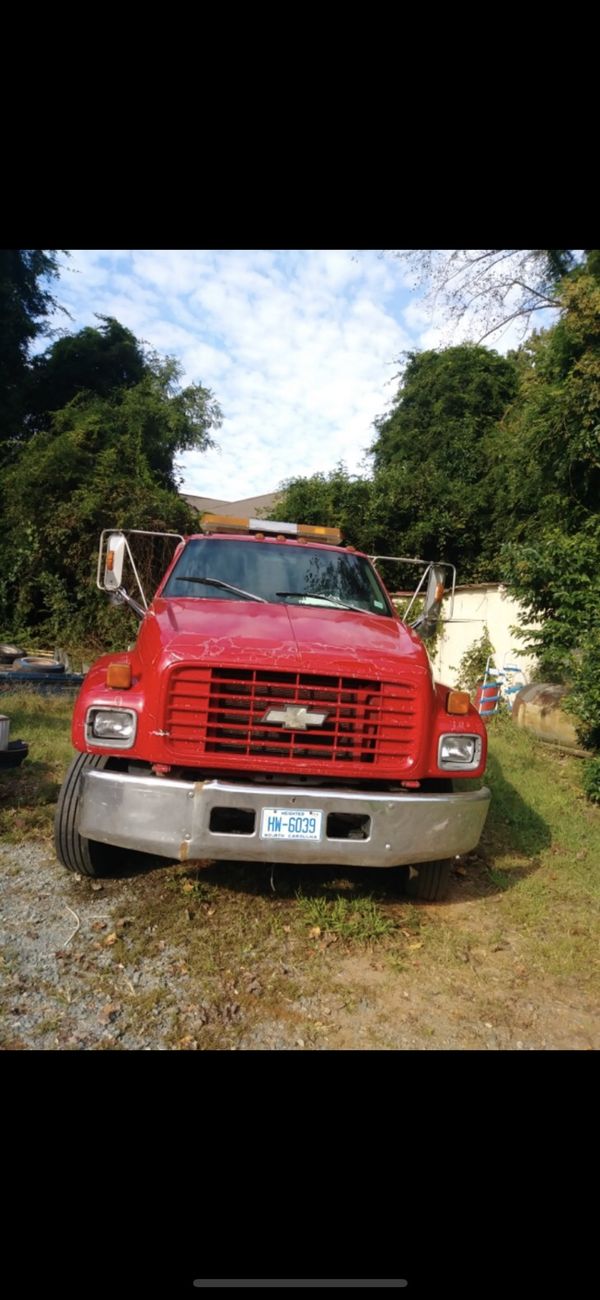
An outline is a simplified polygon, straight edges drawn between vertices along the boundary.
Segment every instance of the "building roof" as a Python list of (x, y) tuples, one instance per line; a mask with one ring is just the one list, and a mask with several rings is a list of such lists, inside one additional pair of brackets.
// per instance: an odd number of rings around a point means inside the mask
[(201, 512), (223, 513), (228, 515), (256, 517), (257, 512), (272, 509), (281, 496), (281, 492), (273, 492), (232, 501), (192, 495), (185, 493), (181, 494), (191, 507)]

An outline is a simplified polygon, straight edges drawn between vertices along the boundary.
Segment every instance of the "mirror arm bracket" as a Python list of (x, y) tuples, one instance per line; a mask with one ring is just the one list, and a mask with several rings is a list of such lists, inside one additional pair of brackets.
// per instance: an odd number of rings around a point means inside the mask
[(134, 611), (136, 615), (140, 620), (144, 619), (147, 611), (128, 593), (124, 587), (118, 587), (110, 596), (111, 602), (118, 605), (126, 605)]

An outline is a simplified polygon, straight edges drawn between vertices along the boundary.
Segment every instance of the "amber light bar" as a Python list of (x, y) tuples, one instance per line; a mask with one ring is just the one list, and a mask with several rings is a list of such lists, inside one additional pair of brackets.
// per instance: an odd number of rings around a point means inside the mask
[(204, 514), (201, 523), (202, 530), (207, 533), (263, 534), (317, 541), (332, 545), (340, 545), (342, 541), (341, 530), (332, 527), (227, 516), (228, 515)]

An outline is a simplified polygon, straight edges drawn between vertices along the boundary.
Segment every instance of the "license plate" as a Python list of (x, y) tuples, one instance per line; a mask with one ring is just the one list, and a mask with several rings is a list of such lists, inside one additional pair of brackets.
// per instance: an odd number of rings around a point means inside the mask
[(262, 810), (260, 837), (285, 840), (304, 840), (319, 841), (321, 837), (322, 811), (299, 809), (266, 808)]

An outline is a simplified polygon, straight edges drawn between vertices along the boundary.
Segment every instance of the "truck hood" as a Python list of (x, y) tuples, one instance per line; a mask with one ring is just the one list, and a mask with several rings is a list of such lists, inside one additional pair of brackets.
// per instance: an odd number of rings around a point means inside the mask
[(375, 677), (394, 681), (401, 674), (430, 673), (429, 661), (423, 644), (415, 634), (396, 619), (340, 609), (240, 601), (156, 598), (140, 630), (136, 650), (141, 667), (162, 658), (165, 663), (181, 661), (262, 669)]

